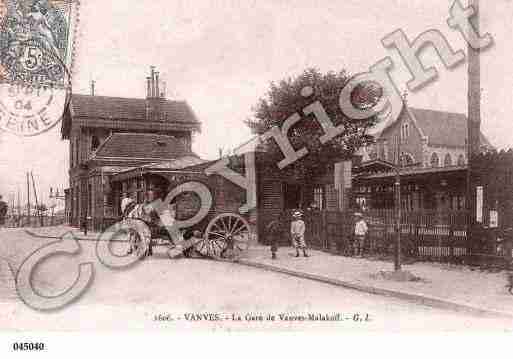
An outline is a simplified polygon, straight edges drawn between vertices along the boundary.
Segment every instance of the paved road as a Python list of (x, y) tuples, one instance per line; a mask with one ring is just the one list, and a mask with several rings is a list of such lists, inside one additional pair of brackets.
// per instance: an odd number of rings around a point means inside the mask
[[(18, 301), (6, 269), (0, 270), (0, 329), (31, 330), (166, 329), (224, 330), (255, 329), (415, 330), (504, 330), (513, 327), (511, 322), (469, 316), (457, 313), (430, 308), (390, 298), (363, 293), (316, 282), (232, 264), (198, 259), (170, 260), (161, 252), (129, 269), (119, 270), (108, 269), (96, 259), (93, 242), (82, 242), (82, 254), (72, 257), (62, 256), (47, 262), (34, 273), (34, 284), (44, 294), (57, 294), (73, 281), (77, 273), (77, 263), (87, 261), (94, 262), (95, 275), (92, 285), (77, 302), (60, 311), (52, 313), (41, 313), (30, 309)], [(36, 239), (18, 230), (3, 230), (0, 234), (0, 258), (6, 259), (15, 269), (32, 252), (50, 240)], [(316, 313), (327, 314), (340, 313), (338, 321), (300, 320)], [(364, 319), (368, 313), (369, 321), (352, 321), (355, 313)], [(212, 314), (211, 320), (189, 314)], [(265, 318), (270, 314), (275, 316), (274, 322)], [(160, 313), (162, 320), (155, 320)]]

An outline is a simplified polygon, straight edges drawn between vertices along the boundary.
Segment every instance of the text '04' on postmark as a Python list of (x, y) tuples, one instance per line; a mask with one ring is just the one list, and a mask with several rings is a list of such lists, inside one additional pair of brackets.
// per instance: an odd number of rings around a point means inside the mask
[(0, 0), (0, 129), (22, 136), (34, 136), (46, 131), (60, 121), (71, 96), (71, 71), (73, 59), (74, 36), (79, 6), (78, 0)]

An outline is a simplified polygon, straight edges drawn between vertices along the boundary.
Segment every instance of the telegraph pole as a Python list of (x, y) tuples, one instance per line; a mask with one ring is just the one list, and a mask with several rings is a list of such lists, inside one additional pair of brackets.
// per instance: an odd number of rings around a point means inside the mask
[(395, 159), (396, 157), (395, 170), (394, 195), (395, 195), (394, 205), (395, 209), (395, 222), (396, 232), (394, 256), (394, 271), (401, 271), (401, 191), (400, 168), (401, 164), (400, 147), (400, 143), (401, 139), (400, 135), (396, 135), (396, 140), (395, 153), (396, 151)]
[(30, 227), (31, 218), (30, 199), (30, 189), (29, 174), (30, 173), (26, 172), (27, 191), (27, 218), (28, 226)]
[(36, 215), (39, 216), (41, 226), (43, 226), (43, 221), (42, 212), (38, 202), (36, 187), (34, 179), (33, 172), (31, 171), (30, 173), (32, 181), (34, 194), (36, 206)]
[[(471, 249), (471, 232), (473, 217), (475, 211), (474, 204), (474, 196), (471, 179), (472, 173), (472, 157), (480, 151), (480, 125), (481, 119), (480, 115), (481, 107), (480, 59), (480, 49), (473, 49), (469, 43), (468, 48), (468, 93), (467, 136), (466, 147), (467, 145), (467, 176), (466, 180), (467, 190), (466, 200), (467, 218), (467, 235), (469, 246), (469, 252)], [(475, 29), (479, 34), (479, 0), (469, 0), (469, 5), (473, 6), (475, 11)]]
[(17, 187), (17, 223), (17, 227), (20, 227), (22, 224), (22, 215), (21, 206), (20, 191), (19, 184)]

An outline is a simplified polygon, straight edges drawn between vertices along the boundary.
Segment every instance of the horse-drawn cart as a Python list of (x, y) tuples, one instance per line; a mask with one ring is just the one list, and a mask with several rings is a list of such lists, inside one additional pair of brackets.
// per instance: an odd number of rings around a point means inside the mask
[(217, 213), (215, 210), (198, 224), (187, 228), (175, 228), (174, 220), (178, 214), (175, 210), (166, 210), (157, 215), (150, 205), (138, 204), (122, 218), (127, 225), (130, 247), (129, 252), (141, 258), (153, 254), (153, 247), (167, 247), (169, 257), (174, 258), (183, 254), (188, 255), (193, 252), (201, 256), (216, 259), (237, 259), (248, 249), (251, 236), (251, 229), (249, 224), (243, 216), (235, 213)]

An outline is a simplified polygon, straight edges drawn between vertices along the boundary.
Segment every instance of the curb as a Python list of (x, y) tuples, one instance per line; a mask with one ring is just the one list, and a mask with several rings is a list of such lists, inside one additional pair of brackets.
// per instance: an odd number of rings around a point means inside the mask
[(340, 280), (325, 276), (292, 270), (272, 265), (255, 262), (249, 260), (241, 259), (234, 263), (280, 273), (324, 283), (359, 291), (367, 293), (395, 298), (427, 306), (436, 308), (469, 313), (469, 314), (497, 318), (496, 317), (513, 319), (513, 314), (489, 310), (436, 298), (399, 291), (358, 284), (353, 282)]
[[(64, 234), (68, 233), (70, 232), (66, 232), (59, 236), (44, 235), (38, 234), (30, 230), (26, 229), (23, 231), (33, 237), (39, 238), (60, 239), (61, 239)], [(92, 241), (96, 242), (99, 241), (98, 238), (79, 237), (72, 233), (75, 239), (81, 241)], [(127, 242), (124, 240), (114, 239), (110, 239), (109, 242)]]

